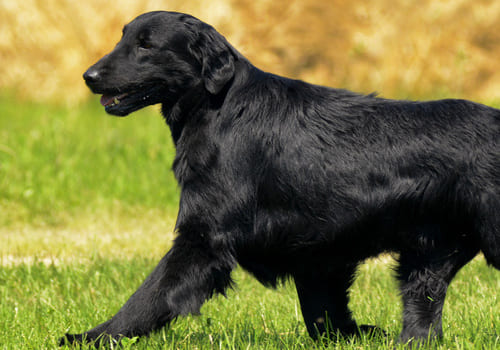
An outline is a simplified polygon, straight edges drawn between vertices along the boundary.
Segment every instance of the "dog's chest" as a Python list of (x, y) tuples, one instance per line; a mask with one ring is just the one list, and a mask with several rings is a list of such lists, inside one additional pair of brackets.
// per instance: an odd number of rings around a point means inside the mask
[(181, 186), (186, 182), (206, 178), (217, 162), (219, 152), (219, 148), (212, 142), (203, 128), (194, 129), (192, 128), (185, 128), (176, 146), (176, 155), (173, 166), (174, 173), (177, 180)]

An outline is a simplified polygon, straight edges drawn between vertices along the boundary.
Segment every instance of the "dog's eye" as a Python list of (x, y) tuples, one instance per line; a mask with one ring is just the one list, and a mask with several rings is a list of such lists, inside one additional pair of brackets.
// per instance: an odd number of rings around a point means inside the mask
[(149, 49), (153, 48), (153, 45), (151, 43), (144, 40), (141, 40), (139, 43), (139, 47), (145, 49)]

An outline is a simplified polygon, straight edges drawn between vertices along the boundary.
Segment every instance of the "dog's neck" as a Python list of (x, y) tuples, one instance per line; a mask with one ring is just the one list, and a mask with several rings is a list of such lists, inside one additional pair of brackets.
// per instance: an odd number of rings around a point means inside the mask
[(185, 124), (189, 121), (196, 120), (207, 116), (211, 110), (215, 110), (219, 109), (227, 97), (230, 89), (236, 85), (242, 85), (247, 78), (247, 74), (250, 69), (258, 70), (248, 60), (244, 59), (239, 59), (235, 62), (236, 68), (235, 76), (230, 80), (226, 84), (217, 95), (213, 95), (208, 92), (202, 82), (196, 85), (179, 98), (174, 103), (162, 103), (162, 113), (166, 122), (170, 127), (173, 140), (175, 145), (181, 135)]
[(166, 122), (170, 128), (174, 144), (176, 144), (182, 132), (183, 127), (187, 118), (191, 115), (196, 114), (198, 110), (203, 109), (207, 99), (207, 94), (202, 84), (199, 84), (180, 97), (175, 103), (162, 103), (162, 114)]
[(206, 117), (214, 107), (218, 108), (222, 104), (227, 93), (227, 86), (216, 96), (210, 94), (205, 88), (203, 83), (201, 83), (189, 90), (172, 104), (162, 103), (162, 113), (167, 124), (169, 125), (174, 143), (176, 144), (182, 133), (182, 131), (186, 123), (191, 122), (195, 122), (201, 118)]

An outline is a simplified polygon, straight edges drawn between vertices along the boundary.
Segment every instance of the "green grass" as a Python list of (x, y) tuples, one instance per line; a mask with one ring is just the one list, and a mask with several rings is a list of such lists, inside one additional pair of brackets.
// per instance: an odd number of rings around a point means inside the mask
[[(7, 97), (0, 97), (0, 276), (0, 349), (56, 349), (58, 338), (66, 332), (79, 332), (89, 329), (113, 315), (143, 280), (170, 246), (178, 199), (178, 190), (170, 170), (173, 157), (173, 149), (169, 131), (157, 111), (149, 109), (127, 118), (107, 117), (96, 102), (69, 109), (17, 102)], [(236, 289), (228, 293), (228, 298), (217, 297), (204, 305), (201, 316), (183, 318), (147, 338), (132, 339), (123, 347), (137, 349), (354, 349), (382, 349), (401, 348), (395, 342), (401, 329), (401, 305), (390, 267), (391, 259), (371, 260), (360, 268), (359, 277), (353, 287), (351, 306), (359, 323), (375, 324), (385, 329), (389, 337), (345, 339), (323, 345), (310, 340), (306, 333), (293, 284), (287, 283), (275, 291), (264, 288), (242, 270), (235, 271)], [(500, 345), (500, 300), (497, 295), (500, 285), (499, 272), (488, 268), (481, 256), (464, 268), (451, 286), (443, 319), (445, 339), (430, 346), (436, 349), (497, 349)]]
[[(324, 346), (310, 340), (306, 334), (293, 284), (287, 283), (276, 291), (265, 289), (247, 274), (238, 269), (234, 274), (237, 284), (236, 290), (228, 292), (228, 298), (216, 297), (204, 305), (201, 316), (191, 316), (180, 319), (169, 328), (165, 328), (155, 333), (149, 338), (134, 339), (134, 349), (308, 349), (327, 347), (333, 349), (389, 349), (396, 345), (395, 340), (401, 328), (400, 318), (401, 306), (390, 270), (384, 262), (373, 261), (361, 268), (358, 279), (353, 287), (351, 304), (355, 317), (362, 323), (377, 324), (388, 332), (387, 339), (365, 337), (328, 343)], [(121, 260), (97, 258), (85, 264), (74, 262), (60, 265), (37, 263), (3, 267), (0, 271), (0, 349), (56, 349), (58, 338), (66, 332), (79, 332), (90, 328), (112, 316), (142, 281), (155, 264), (155, 260), (144, 258), (120, 259)], [(482, 259), (477, 259), (463, 270), (451, 286), (444, 314), (445, 340), (431, 345), (432, 349), (497, 349), (500, 344), (500, 321), (498, 311), (500, 303), (497, 293), (500, 286), (497, 272), (487, 268)]]
[(103, 210), (121, 210), (128, 214), (137, 208), (162, 209), (172, 212), (177, 204), (178, 192), (171, 170), (174, 152), (169, 130), (159, 113), (151, 109), (139, 112), (127, 118), (116, 118), (105, 115), (103, 109), (93, 104), (67, 109), (24, 103), (12, 103), (5, 97), (0, 99), (0, 204), (3, 209), (0, 213), (0, 227), (11, 226), (20, 223), (38, 226), (66, 226), (78, 215), (96, 215)]
[(4, 239), (4, 244), (0, 246), (0, 256), (35, 256), (42, 258), (89, 255), (97, 246), (108, 254), (143, 253), (165, 249), (165, 245), (142, 245), (143, 240), (158, 241), (160, 235), (168, 245), (174, 225), (179, 191), (171, 170), (174, 152), (169, 130), (160, 114), (152, 108), (137, 113), (127, 118), (117, 118), (106, 115), (96, 101), (69, 109), (18, 102), (4, 95), (0, 100), (0, 234)]

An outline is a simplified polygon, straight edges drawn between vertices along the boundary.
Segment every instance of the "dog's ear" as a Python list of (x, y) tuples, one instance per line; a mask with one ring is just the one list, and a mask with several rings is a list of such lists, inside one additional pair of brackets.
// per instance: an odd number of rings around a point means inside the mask
[(234, 56), (227, 50), (218, 53), (205, 56), (203, 61), (202, 74), (206, 89), (211, 93), (215, 95), (233, 78), (235, 69), (234, 62)]
[(198, 57), (198, 61), (201, 65), (201, 73), (204, 84), (207, 91), (214, 95), (218, 94), (225, 85), (233, 78), (235, 71), (234, 57), (231, 47), (227, 42), (224, 37), (217, 32), (211, 26), (205, 25), (198, 30), (198, 39), (191, 47), (191, 51)]

